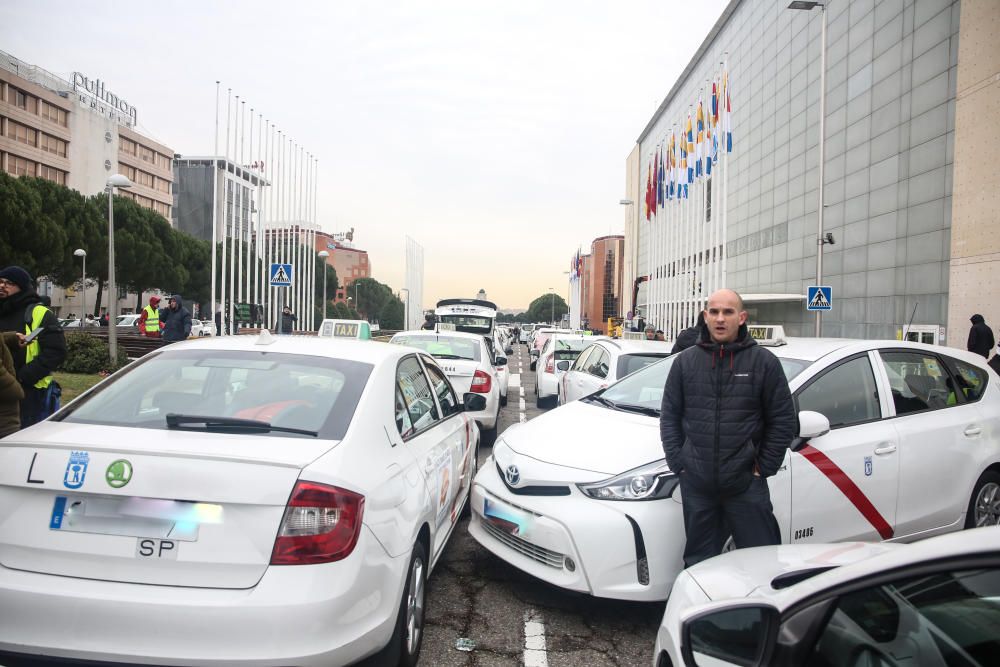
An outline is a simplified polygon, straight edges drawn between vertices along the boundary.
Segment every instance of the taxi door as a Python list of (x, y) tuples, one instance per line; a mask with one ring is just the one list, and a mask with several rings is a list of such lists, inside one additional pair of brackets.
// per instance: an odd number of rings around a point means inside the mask
[(883, 419), (888, 414), (887, 393), (876, 380), (877, 357), (874, 352), (858, 354), (836, 362), (812, 378), (795, 394), (798, 411), (810, 410), (824, 414), (830, 422), (831, 431), (798, 449), (790, 456), (792, 477), (790, 543), (888, 539), (894, 536), (899, 477), (898, 435), (890, 420)]
[(463, 442), (467, 442), (467, 429), (460, 415), (450, 414), (443, 417), (422, 365), (414, 354), (405, 358), (398, 364), (396, 382), (396, 423), (404, 440), (404, 444), (425, 484), (427, 507), (432, 518), (430, 561), (434, 561), (444, 544), (454, 522), (452, 508), (456, 504), (462, 459)]

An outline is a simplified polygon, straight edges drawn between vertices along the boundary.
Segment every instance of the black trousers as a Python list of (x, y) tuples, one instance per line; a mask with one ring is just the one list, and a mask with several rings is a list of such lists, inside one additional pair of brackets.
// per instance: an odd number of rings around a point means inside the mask
[(34, 388), (36, 387), (23, 387), (25, 396), (20, 403), (20, 411), (21, 429), (27, 428), (41, 420), (40, 416), (44, 402), (45, 390)]
[(731, 534), (737, 548), (772, 545), (781, 544), (780, 529), (774, 515), (766, 479), (755, 476), (749, 487), (740, 494), (728, 497), (700, 492), (684, 479), (682, 474), (680, 483), (686, 536), (684, 556), (685, 567), (689, 567), (699, 562), (720, 554), (726, 540)]

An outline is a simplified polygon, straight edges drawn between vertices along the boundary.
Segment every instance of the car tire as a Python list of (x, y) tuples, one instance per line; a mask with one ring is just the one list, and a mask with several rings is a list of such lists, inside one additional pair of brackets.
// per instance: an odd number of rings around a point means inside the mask
[(537, 396), (536, 401), (536, 405), (538, 408), (547, 409), (553, 406), (554, 402), (554, 397), (547, 397)]
[(507, 406), (508, 402), (508, 396), (506, 395), (502, 395), (501, 398), (500, 403), (501, 407), (503, 407)]
[(460, 515), (460, 518), (467, 518), (471, 516), (471, 490), (472, 482), (478, 472), (479, 443), (477, 444), (474, 451), (473, 456), (472, 465), (470, 473), (470, 480), (468, 492), (463, 508)]
[(987, 470), (980, 477), (975, 484), (968, 507), (965, 528), (971, 528), (982, 526), (1000, 526), (1000, 472), (993, 470)]
[[(424, 608), (426, 599), (427, 560), (426, 549), (421, 541), (414, 544), (393, 633), (387, 646), (372, 658), (364, 660), (359, 664), (381, 667), (415, 667), (418, 661), (424, 633)], [(411, 632), (416, 634), (416, 640), (411, 643)]]

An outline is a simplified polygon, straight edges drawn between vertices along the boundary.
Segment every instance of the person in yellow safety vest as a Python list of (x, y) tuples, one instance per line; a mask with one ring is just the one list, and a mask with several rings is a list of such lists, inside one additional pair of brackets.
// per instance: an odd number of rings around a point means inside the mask
[[(9, 266), (0, 271), (0, 331), (13, 331), (19, 334), (21, 345), (13, 354), (15, 374), (25, 394), (20, 407), (21, 428), (25, 428), (48, 416), (51, 412), (59, 390), (58, 384), (53, 381), (52, 374), (62, 363), (66, 355), (66, 345), (63, 331), (54, 313), (41, 303), (42, 299), (35, 291), (31, 277), (25, 269), (17, 266)], [(41, 330), (30, 343), (25, 344), (25, 338), (37, 329)]]
[(158, 305), (161, 300), (159, 296), (154, 295), (149, 298), (149, 304), (143, 309), (138, 322), (138, 331), (140, 335), (159, 339), (161, 335), (162, 325), (160, 318)]

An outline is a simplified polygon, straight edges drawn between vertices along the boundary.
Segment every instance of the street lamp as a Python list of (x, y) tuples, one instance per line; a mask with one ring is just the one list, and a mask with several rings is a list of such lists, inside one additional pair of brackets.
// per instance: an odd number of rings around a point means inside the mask
[(318, 257), (322, 258), (324, 266), (323, 275), (323, 304), (322, 319), (326, 319), (328, 303), (327, 298), (327, 259), (329, 256), (329, 252), (325, 250), (321, 250), (318, 254)]
[(406, 300), (404, 306), (404, 330), (409, 330), (408, 312), (410, 293), (408, 288), (400, 288), (400, 292), (406, 292)]
[[(816, 286), (822, 285), (823, 275), (823, 258), (824, 246), (826, 242), (824, 232), (824, 215), (825, 119), (826, 38), (827, 18), (825, 3), (803, 0), (795, 0), (788, 5), (788, 9), (810, 11), (818, 6), (822, 12), (821, 37), (819, 122), (819, 145), (818, 196), (817, 235), (817, 255)], [(815, 322), (815, 336), (820, 338), (821, 334), (822, 311), (817, 310)]]
[(80, 322), (81, 327), (85, 326), (87, 310), (86, 297), (86, 257), (87, 253), (84, 249), (80, 248), (74, 251), (74, 256), (81, 257), (82, 259), (82, 313)]
[(132, 182), (122, 174), (114, 174), (107, 179), (106, 186), (106, 191), (108, 195), (109, 239), (108, 268), (109, 318), (109, 353), (112, 366), (117, 363), (117, 338), (116, 334), (117, 308), (117, 291), (115, 279), (114, 231), (113, 216), (113, 197), (115, 188), (128, 188), (133, 186)]

